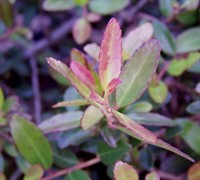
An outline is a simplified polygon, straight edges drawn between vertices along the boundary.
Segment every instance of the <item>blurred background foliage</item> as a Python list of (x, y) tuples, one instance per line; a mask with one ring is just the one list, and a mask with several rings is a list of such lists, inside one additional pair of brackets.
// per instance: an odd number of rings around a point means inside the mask
[[(86, 53), (89, 61), (98, 57), (98, 49), (106, 24), (111, 17), (116, 17), (120, 24), (123, 31), (123, 36), (145, 22), (150, 22), (153, 26), (153, 37), (159, 41), (162, 49), (159, 66), (149, 88), (138, 101), (120, 110), (136, 121), (144, 123), (157, 135), (191, 156), (198, 162), (200, 158), (200, 55), (200, 0), (43, 0), (0, 0), (0, 129), (0, 147), (1, 151), (0, 160), (0, 179), (6, 178), (13, 180), (18, 179), (29, 178), (36, 174), (35, 180), (41, 179), (42, 175), (47, 176), (54, 172), (85, 162), (99, 154), (101, 160), (85, 170), (78, 170), (57, 179), (65, 179), (113, 179), (113, 164), (118, 160), (126, 161), (134, 167), (143, 179), (148, 172), (157, 171), (161, 179), (191, 179), (200, 180), (200, 169), (198, 163), (194, 164), (174, 154), (153, 146), (145, 144), (137, 140), (130, 138), (122, 133), (114, 131), (105, 126), (104, 122), (100, 123), (93, 128), (85, 131), (79, 127), (81, 117), (86, 106), (55, 108), (50, 107), (60, 101), (67, 101), (77, 99), (82, 99), (75, 89), (69, 85), (69, 82), (47, 66), (45, 58), (51, 56), (69, 64), (71, 48), (76, 48)], [(140, 31), (134, 37), (145, 35), (145, 31)], [(38, 151), (40, 157), (31, 155)], [(26, 144), (31, 141), (32, 148)], [(18, 121), (12, 121), (13, 117)]]

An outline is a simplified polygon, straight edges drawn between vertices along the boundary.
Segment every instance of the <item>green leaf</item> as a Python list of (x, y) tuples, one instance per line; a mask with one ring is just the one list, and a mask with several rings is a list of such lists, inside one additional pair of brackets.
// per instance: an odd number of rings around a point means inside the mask
[(74, 5), (76, 5), (74, 0), (57, 0), (59, 1), (51, 0), (45, 0), (42, 5), (43, 9), (47, 11), (63, 11), (68, 10), (74, 7), (76, 6)]
[(149, 173), (145, 176), (145, 180), (160, 180), (160, 178), (157, 172), (153, 171), (154, 172)]
[(139, 101), (135, 103), (129, 106), (128, 106), (126, 111), (129, 112), (133, 112), (131, 111), (138, 112), (147, 112), (151, 111), (153, 107), (152, 104), (146, 101)]
[(0, 180), (6, 180), (6, 176), (2, 173), (0, 171)]
[(192, 114), (196, 114), (196, 115), (200, 114), (200, 101), (195, 101), (193, 102), (187, 106), (186, 111)]
[(114, 13), (119, 11), (123, 9), (129, 4), (129, 0), (111, 0), (107, 1), (103, 0), (92, 0), (89, 2), (89, 6), (90, 10), (99, 14), (106, 15)]
[(195, 161), (187, 155), (176, 148), (167, 143), (162, 140), (157, 138), (154, 134), (147, 129), (140, 125), (135, 122), (129, 118), (125, 115), (114, 110), (112, 112), (118, 121), (119, 125), (114, 125), (112, 126), (126, 133), (135, 138), (143, 141), (150, 144), (166, 149), (179, 155), (193, 162)]
[(99, 143), (98, 148), (98, 153), (102, 161), (105, 165), (109, 165), (115, 163), (116, 161), (121, 159), (125, 154), (125, 153), (129, 151), (130, 149), (129, 145), (125, 144), (124, 142), (120, 141), (117, 145), (117, 147), (116, 148), (112, 148), (109, 146), (104, 142)]
[(44, 121), (38, 126), (43, 132), (44, 133), (55, 132), (60, 131), (64, 131), (75, 128), (80, 126), (80, 120), (82, 116), (83, 113), (80, 111), (73, 111), (71, 112), (61, 113), (54, 116)]
[(75, 3), (80, 6), (83, 6), (88, 5), (86, 4), (90, 1), (88, 0), (75, 0)]
[(182, 131), (181, 131), (180, 135), (184, 140), (193, 150), (199, 154), (200, 154), (200, 127), (195, 123), (194, 122), (181, 119), (178, 121), (177, 121), (180, 125), (182, 127)]
[(0, 126), (5, 126), (6, 125), (8, 121), (3, 117), (0, 116)]
[(159, 80), (158, 84), (152, 85), (151, 84), (148, 90), (149, 93), (152, 99), (157, 103), (162, 104), (165, 100), (167, 96), (168, 92), (168, 88), (167, 86), (164, 82), (160, 81)]
[(172, 15), (173, 11), (172, 3), (176, 1), (174, 0), (159, 0), (159, 7), (161, 11), (164, 16), (169, 17)]
[(70, 173), (65, 177), (64, 176), (64, 180), (90, 180), (90, 177), (89, 176), (85, 171), (81, 170), (77, 170), (75, 171), (74, 171)]
[(89, 102), (85, 100), (80, 99), (80, 101), (78, 98), (77, 100), (65, 101), (59, 102), (52, 106), (54, 108), (62, 107), (71, 106), (84, 106), (89, 104)]
[(200, 170), (199, 172), (200, 166), (200, 162), (198, 162), (194, 164), (189, 168), (187, 175), (188, 180), (196, 180), (200, 179)]
[(4, 25), (11, 26), (13, 23), (14, 18), (13, 15), (13, 11), (12, 4), (8, 1), (10, 0), (1, 0), (0, 3), (0, 19), (6, 24)]
[(143, 113), (131, 112), (133, 113), (128, 113), (127, 116), (132, 119), (137, 123), (142, 125), (155, 126), (173, 126), (177, 125), (177, 123), (166, 117), (156, 113)]
[(0, 112), (2, 110), (4, 103), (4, 96), (2, 88), (0, 86)]
[(56, 148), (53, 148), (54, 163), (59, 167), (64, 168), (76, 165), (80, 162), (79, 161), (75, 154), (70, 151), (71, 150), (65, 149), (61, 150)]
[(136, 51), (132, 59), (129, 60), (123, 69), (122, 73), (120, 74), (120, 78), (122, 82), (119, 86), (116, 91), (116, 102), (118, 107), (123, 107), (137, 100), (145, 90), (147, 87), (154, 73), (157, 66), (159, 60), (160, 48), (159, 43), (155, 40), (150, 40), (150, 41)]
[(186, 53), (192, 51), (200, 50), (200, 35), (199, 37), (200, 32), (200, 28), (198, 27), (194, 28), (192, 28), (188, 30), (185, 31), (178, 36), (176, 41), (177, 53)]
[(99, 122), (104, 116), (101, 111), (101, 110), (93, 106), (89, 106), (85, 111), (81, 119), (81, 127), (85, 130), (90, 128)]
[(173, 56), (176, 52), (176, 46), (174, 40), (174, 38), (165, 24), (159, 21), (154, 21), (153, 25), (154, 27), (154, 34), (157, 40), (158, 39), (159, 41), (163, 52), (165, 52), (165, 53)]
[(48, 141), (42, 133), (34, 124), (27, 120), (19, 116), (14, 116), (14, 117), (10, 124), (11, 129), (11, 133), (13, 137), (17, 147), (20, 152), (25, 158), (28, 161), (32, 164), (39, 164), (46, 168), (49, 168), (52, 164), (53, 159), (52, 156), (52, 152), (51, 147)]
[(200, 53), (198, 52), (193, 52), (195, 53), (190, 53), (188, 56), (188, 57), (180, 59), (175, 59), (171, 61), (169, 65), (168, 70), (167, 70), (169, 74), (173, 76), (177, 76), (181, 75), (184, 71), (192, 67), (200, 58)]
[(114, 170), (114, 174), (115, 180), (139, 180), (138, 174), (137, 173), (135, 169), (126, 163), (122, 162), (123, 161), (118, 161), (115, 165)]
[(24, 178), (22, 179), (25, 180), (41, 180), (42, 177), (44, 172), (43, 173), (43, 168), (39, 165), (35, 165), (31, 167), (26, 173)]
[(70, 145), (78, 145), (88, 140), (93, 134), (92, 129), (90, 130), (83, 130), (79, 128), (78, 128), (64, 132), (60, 134), (58, 140), (58, 144), (59, 148), (63, 149), (64, 148), (68, 147)]
[(26, 173), (31, 166), (30, 163), (29, 163), (19, 154), (17, 154), (16, 158), (15, 156), (16, 163), (20, 170), (21, 171), (24, 173)]

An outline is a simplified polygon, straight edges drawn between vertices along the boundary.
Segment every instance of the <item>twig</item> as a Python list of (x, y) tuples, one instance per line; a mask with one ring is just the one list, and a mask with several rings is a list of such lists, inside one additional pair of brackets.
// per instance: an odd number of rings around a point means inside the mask
[(183, 176), (181, 175), (177, 176), (172, 174), (160, 171), (158, 171), (159, 176), (163, 179), (168, 180), (183, 180)]
[(32, 72), (32, 86), (34, 97), (34, 113), (35, 121), (38, 125), (41, 121), (41, 99), (39, 83), (38, 75), (38, 71), (37, 62), (35, 58), (33, 57), (31, 58), (30, 59), (30, 64)]
[(75, 166), (65, 169), (62, 170), (48, 176), (43, 178), (42, 180), (50, 180), (55, 178), (61, 176), (65, 175), (73, 171), (85, 168), (91, 166), (100, 162), (100, 158), (98, 157), (95, 158), (90, 160), (79, 164)]
[(11, 143), (12, 145), (14, 143), (13, 139), (11, 138), (13, 137), (11, 137), (7, 134), (4, 132), (0, 132), (0, 137), (5, 140)]
[(70, 31), (72, 26), (74, 22), (77, 18), (78, 17), (74, 17), (69, 20), (63, 23), (62, 25), (52, 32), (48, 38), (44, 38), (41, 40), (37, 42), (33, 43), (27, 47), (27, 49), (24, 54), (24, 59), (28, 59), (32, 57), (47, 47), (55, 43), (64, 37)]

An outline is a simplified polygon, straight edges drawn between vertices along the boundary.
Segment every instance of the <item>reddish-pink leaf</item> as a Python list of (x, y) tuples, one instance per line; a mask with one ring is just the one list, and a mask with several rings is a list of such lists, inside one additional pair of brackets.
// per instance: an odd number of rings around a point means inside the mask
[(122, 57), (122, 48), (121, 31), (120, 27), (116, 19), (114, 18), (112, 18), (109, 22), (106, 28), (101, 45), (100, 50), (99, 70), (99, 73), (102, 86), (105, 92), (111, 80), (118, 77), (121, 71)]
[(72, 61), (73, 60), (76, 61), (85, 66), (87, 66), (88, 63), (86, 58), (82, 52), (75, 48), (73, 48), (70, 53), (70, 57)]
[(70, 67), (71, 69), (79, 78), (80, 79), (89, 87), (92, 89), (95, 89), (96, 85), (95, 81), (90, 71), (84, 66), (77, 62), (72, 60), (70, 64)]
[(111, 81), (108, 85), (107, 92), (106, 90), (106, 95), (107, 97), (115, 91), (115, 90), (121, 82), (121, 79), (119, 78), (115, 78), (112, 80)]

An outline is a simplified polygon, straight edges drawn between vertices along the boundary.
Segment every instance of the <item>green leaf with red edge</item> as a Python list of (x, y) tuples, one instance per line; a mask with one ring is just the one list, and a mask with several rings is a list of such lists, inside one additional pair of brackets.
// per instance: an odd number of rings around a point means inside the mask
[(112, 79), (110, 83), (108, 85), (105, 97), (107, 97), (115, 91), (118, 86), (121, 82), (121, 79), (119, 78), (115, 78), (113, 79)]
[(39, 165), (35, 165), (31, 167), (26, 173), (24, 178), (22, 179), (25, 180), (41, 180), (42, 177), (44, 172), (42, 167)]
[(108, 84), (115, 78), (119, 78), (118, 77), (121, 71), (122, 57), (122, 48), (121, 31), (120, 27), (116, 19), (114, 18), (112, 18), (107, 25), (103, 38), (100, 49), (100, 53), (99, 58), (100, 56), (99, 63), (99, 73), (102, 86), (104, 91), (107, 91)]
[(81, 99), (76, 99), (78, 100), (65, 101), (59, 102), (52, 106), (54, 108), (62, 107), (73, 106), (82, 106), (89, 105), (89, 102), (87, 100)]
[(155, 71), (158, 64), (160, 52), (160, 47), (159, 43), (155, 40), (150, 40), (137, 50), (134, 55), (132, 59), (129, 60), (123, 69), (121, 75), (120, 73), (120, 78), (122, 82), (119, 86), (116, 91), (116, 102), (118, 107), (123, 107), (130, 104), (138, 99), (141, 95), (146, 89)]
[(78, 62), (72, 60), (70, 64), (70, 68), (77, 76), (81, 81), (82, 79), (82, 83), (83, 81), (87, 86), (93, 90), (97, 89), (96, 88), (96, 83), (91, 73), (86, 67), (82, 65)]
[(101, 110), (93, 106), (89, 106), (85, 111), (81, 119), (81, 127), (85, 130), (86, 130), (90, 128), (94, 125), (98, 123), (104, 116), (101, 111)]
[(101, 105), (89, 97), (92, 92), (88, 87), (88, 86), (83, 83), (74, 73), (72, 70), (63, 63), (62, 62), (50, 57), (51, 58), (47, 58), (47, 61), (49, 65), (50, 65), (57, 71), (69, 80), (71, 83), (85, 99), (89, 102), (95, 106), (100, 107), (101, 107)]
[(194, 164), (189, 168), (187, 175), (188, 180), (199, 180), (200, 178), (200, 162), (198, 162)]
[(158, 173), (154, 171), (150, 173), (149, 173), (145, 176), (145, 180), (160, 180), (160, 177)]
[(119, 124), (120, 125), (117, 125), (113, 124), (113, 128), (114, 127), (126, 133), (127, 133), (135, 138), (136, 138), (150, 144), (166, 149), (179, 155), (193, 162), (195, 161), (190, 157), (176, 148), (167, 143), (160, 139), (159, 139), (151, 132), (149, 130), (138, 124), (125, 115), (117, 111), (114, 110), (112, 111), (115, 117)]
[(122, 162), (123, 161), (119, 161), (117, 162), (116, 163), (114, 169), (114, 174), (115, 180), (138, 180), (139, 178), (137, 173), (135, 169), (131, 166), (126, 163)]

